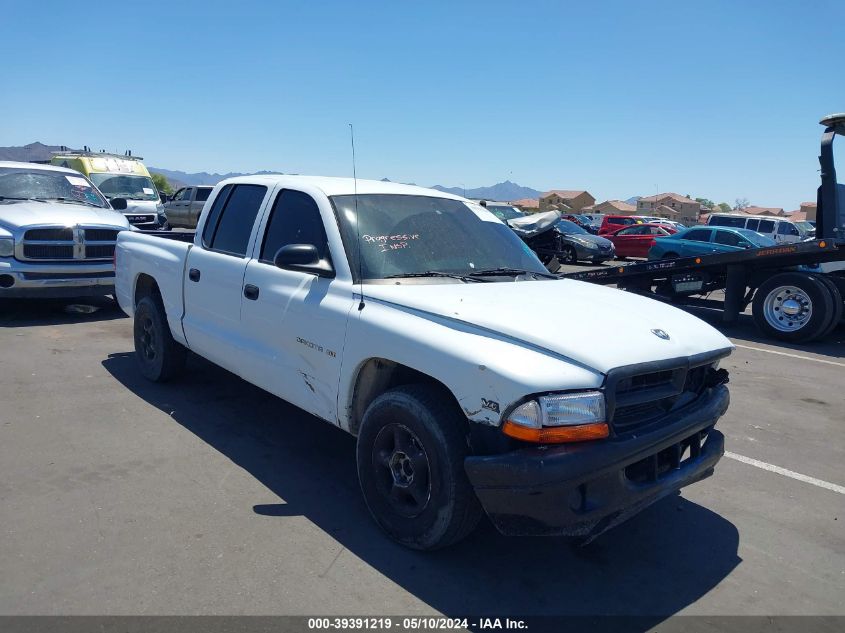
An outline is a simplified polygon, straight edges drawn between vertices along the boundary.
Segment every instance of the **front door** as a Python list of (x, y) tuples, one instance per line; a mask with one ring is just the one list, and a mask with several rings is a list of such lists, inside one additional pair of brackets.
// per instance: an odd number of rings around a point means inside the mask
[[(245, 364), (243, 377), (280, 397), (333, 423), (337, 423), (337, 391), (348, 316), (354, 305), (350, 284), (327, 276), (277, 268), (273, 263), (274, 256), (282, 246), (293, 244), (310, 244), (316, 246), (321, 260), (332, 262), (320, 209), (314, 198), (303, 192), (288, 189), (278, 192), (266, 222), (265, 238), (254, 249), (255, 257), (248, 262), (244, 279), (244, 297), (241, 315), (242, 338), (249, 353), (249, 362)], [(327, 207), (325, 217), (333, 221), (332, 212)]]

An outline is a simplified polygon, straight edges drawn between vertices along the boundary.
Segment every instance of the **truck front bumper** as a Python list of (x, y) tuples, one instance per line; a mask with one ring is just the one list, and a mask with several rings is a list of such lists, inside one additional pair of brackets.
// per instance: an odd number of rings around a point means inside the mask
[(110, 261), (68, 264), (61, 262), (25, 263), (9, 258), (1, 258), (0, 263), (0, 298), (58, 298), (84, 296), (97, 296), (113, 294), (115, 277), (114, 264)]
[(544, 534), (578, 536), (592, 538), (632, 516), (660, 498), (711, 475), (715, 465), (724, 453), (724, 436), (712, 428), (729, 406), (729, 392), (725, 386), (720, 385), (710, 389), (697, 400), (660, 428), (640, 435), (556, 446), (526, 448), (504, 454), (468, 457), (464, 463), (467, 474), (484, 509), (500, 532), (513, 535)]

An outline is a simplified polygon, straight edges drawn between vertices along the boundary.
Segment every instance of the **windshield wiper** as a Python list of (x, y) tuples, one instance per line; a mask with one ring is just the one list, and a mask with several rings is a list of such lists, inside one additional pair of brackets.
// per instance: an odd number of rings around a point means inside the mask
[(531, 275), (536, 278), (538, 277), (550, 279), (558, 279), (559, 277), (551, 273), (545, 273), (516, 268), (499, 267), (497, 268), (480, 270), (470, 273), (471, 277), (494, 276), (510, 276)]
[(43, 199), (37, 198), (16, 197), (4, 196), (0, 196), (0, 201), (43, 201)]
[(452, 273), (441, 271), (430, 270), (430, 271), (407, 273), (398, 273), (385, 276), (384, 279), (403, 278), (426, 277), (441, 277), (452, 278), (467, 282), (485, 282), (486, 280), (475, 278), (474, 276), (464, 275), (456, 273)]
[(56, 201), (75, 204), (82, 204), (99, 208), (103, 208), (101, 206), (88, 201), (77, 199), (70, 199), (62, 197), (54, 197), (50, 198), (34, 198), (34, 200), (45, 201)]

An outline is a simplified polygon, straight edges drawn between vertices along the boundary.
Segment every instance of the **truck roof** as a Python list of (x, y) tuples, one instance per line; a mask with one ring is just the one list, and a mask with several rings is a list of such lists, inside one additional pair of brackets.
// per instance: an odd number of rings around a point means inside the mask
[(68, 173), (76, 175), (80, 175), (78, 171), (68, 168), (53, 165), (45, 163), (37, 163), (14, 161), (0, 161), (0, 167), (11, 168), (32, 169), (61, 172), (62, 173)]
[(232, 183), (246, 183), (298, 187), (307, 186), (321, 190), (326, 196), (363, 194), (388, 194), (415, 195), (463, 200), (463, 197), (433, 189), (385, 181), (334, 177), (295, 175), (254, 175), (233, 177), (222, 181), (217, 185)]

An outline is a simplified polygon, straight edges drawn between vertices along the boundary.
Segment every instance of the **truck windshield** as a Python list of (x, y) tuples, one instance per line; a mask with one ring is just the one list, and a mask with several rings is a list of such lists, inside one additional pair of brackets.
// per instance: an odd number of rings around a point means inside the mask
[(97, 191), (90, 181), (80, 173), (63, 172), (41, 169), (33, 169), (0, 167), (0, 199), (7, 200), (24, 200), (28, 199), (76, 201), (80, 203), (105, 208), (109, 207), (108, 203)]
[(359, 269), (364, 280), (382, 279), (406, 274), (415, 275), (433, 271), (458, 275), (471, 275), (483, 270), (504, 269), (523, 270), (544, 275), (549, 273), (529, 248), (504, 224), (482, 206), (445, 198), (411, 195), (385, 194), (362, 194), (357, 196), (351, 195), (334, 196), (330, 199), (335, 207), (350, 265), (357, 277)]
[(108, 198), (120, 197), (130, 200), (160, 200), (152, 179), (145, 176), (105, 173), (91, 173), (91, 179)]

